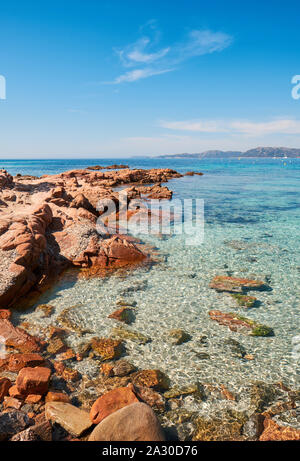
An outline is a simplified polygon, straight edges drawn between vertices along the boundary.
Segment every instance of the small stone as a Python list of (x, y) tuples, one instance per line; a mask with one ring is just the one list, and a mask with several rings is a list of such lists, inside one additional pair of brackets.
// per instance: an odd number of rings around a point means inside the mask
[(149, 387), (159, 391), (161, 390), (165, 390), (169, 389), (169, 378), (161, 371), (157, 369), (149, 370), (143, 370), (135, 372), (131, 375), (132, 383), (135, 385), (143, 387)]
[(47, 402), (45, 406), (45, 415), (47, 419), (62, 426), (65, 430), (74, 436), (79, 437), (87, 431), (92, 425), (88, 413), (68, 403), (62, 402)]
[(42, 399), (42, 395), (36, 394), (30, 394), (26, 396), (25, 403), (31, 404), (35, 404), (39, 403)]
[(9, 356), (8, 367), (9, 371), (14, 372), (18, 372), (23, 368), (28, 367), (32, 367), (41, 366), (45, 364), (45, 360), (40, 354), (34, 353), (26, 353), (24, 354), (12, 354)]
[(185, 395), (195, 395), (198, 399), (202, 400), (203, 395), (203, 391), (201, 386), (198, 383), (187, 386), (181, 387), (174, 387), (170, 389), (164, 393), (164, 397), (168, 399), (179, 397)]
[(74, 360), (76, 359), (76, 353), (70, 348), (64, 352), (58, 355), (57, 355), (56, 359), (59, 361), (63, 361)]
[(103, 363), (100, 368), (101, 373), (105, 376), (110, 377), (114, 376), (114, 371), (113, 373), (114, 365), (113, 363)]
[(166, 402), (164, 397), (159, 393), (148, 387), (134, 386), (135, 392), (138, 398), (145, 403), (155, 410), (161, 412), (165, 411), (165, 404)]
[(152, 340), (141, 333), (137, 331), (132, 329), (126, 328), (123, 326), (119, 326), (112, 329), (111, 336), (113, 338), (117, 338), (121, 340), (129, 340), (135, 342), (139, 344), (145, 344), (151, 341)]
[(49, 341), (49, 346), (48, 344), (47, 351), (48, 353), (53, 355), (61, 353), (66, 351), (67, 347), (67, 346), (64, 342), (60, 337), (55, 337)]
[(35, 394), (45, 394), (48, 390), (49, 383), (51, 372), (49, 368), (41, 367), (37, 367), (33, 368), (27, 367), (20, 370), (16, 381), (16, 385), (19, 392), (24, 395)]
[(115, 359), (120, 357), (123, 351), (122, 342), (123, 341), (106, 338), (93, 338), (91, 345), (92, 349), (100, 356), (102, 360), (110, 360)]
[(62, 373), (62, 378), (70, 382), (75, 382), (79, 380), (81, 376), (79, 372), (77, 370), (69, 368), (64, 368), (63, 372)]
[(149, 441), (153, 442), (158, 441), (165, 441), (164, 434), (155, 414), (149, 406), (143, 403), (139, 402), (127, 406), (113, 413), (98, 424), (89, 437), (89, 441)]
[(59, 392), (49, 391), (46, 396), (45, 400), (46, 404), (48, 402), (62, 402), (69, 403), (70, 401), (70, 399), (68, 395), (61, 392)]
[(107, 317), (109, 318), (117, 320), (125, 323), (128, 324), (132, 323), (134, 320), (133, 310), (127, 307), (123, 307), (120, 309), (115, 311)]
[(138, 401), (138, 400), (134, 392), (134, 389), (132, 385), (128, 385), (127, 387), (123, 387), (116, 389), (110, 391), (99, 397), (93, 405), (90, 412), (90, 417), (93, 424), (97, 424), (112, 413), (130, 404)]
[(136, 368), (129, 362), (126, 360), (119, 360), (114, 363), (113, 372), (113, 376), (121, 377), (126, 376), (135, 371)]
[(181, 329), (173, 329), (168, 332), (169, 337), (169, 341), (174, 345), (180, 345), (190, 340), (192, 338), (191, 337), (188, 333)]
[(16, 398), (10, 397), (11, 396), (8, 396), (4, 397), (3, 407), (6, 408), (13, 408), (18, 410), (22, 407), (23, 403), (22, 401)]
[(42, 312), (43, 316), (46, 317), (50, 317), (52, 314), (54, 310), (54, 306), (43, 304), (39, 305), (38, 305), (36, 309)]

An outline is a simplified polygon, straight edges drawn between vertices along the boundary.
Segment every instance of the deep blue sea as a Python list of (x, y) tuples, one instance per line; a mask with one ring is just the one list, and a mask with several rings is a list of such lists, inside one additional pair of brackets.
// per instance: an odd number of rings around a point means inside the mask
[[(93, 331), (93, 336), (110, 335), (112, 323), (107, 317), (116, 307), (116, 301), (122, 298), (136, 302), (136, 318), (133, 328), (150, 337), (152, 341), (144, 345), (127, 342), (126, 347), (129, 359), (136, 365), (143, 368), (160, 368), (168, 374), (174, 384), (187, 384), (197, 381), (225, 383), (232, 391), (247, 383), (257, 380), (273, 383), (281, 380), (294, 386), (298, 385), (300, 337), (299, 326), (300, 300), (299, 296), (300, 276), (300, 159), (239, 159), (200, 160), (123, 158), (119, 159), (29, 160), (1, 160), (0, 165), (12, 174), (18, 173), (35, 175), (50, 174), (97, 164), (105, 166), (114, 163), (126, 163), (132, 168), (173, 168), (183, 173), (190, 170), (201, 171), (204, 175), (172, 180), (167, 184), (174, 192), (174, 198), (196, 198), (204, 200), (204, 241), (199, 245), (186, 245), (184, 236), (175, 234), (167, 236), (145, 235), (142, 239), (158, 248), (162, 261), (150, 268), (142, 268), (130, 273), (125, 277), (118, 274), (102, 279), (62, 281), (49, 292), (45, 293), (41, 302), (56, 306), (51, 319), (40, 318), (37, 310), (20, 314), (22, 319), (30, 320), (43, 328), (47, 323), (52, 324), (66, 307), (75, 306), (74, 319)], [(238, 308), (234, 299), (209, 288), (209, 283), (214, 275), (228, 275), (264, 280), (271, 286), (271, 291), (251, 293), (260, 300), (257, 306), (246, 311)], [(253, 337), (233, 332), (211, 320), (207, 312), (212, 309), (238, 313), (274, 328), (274, 337)], [(174, 348), (164, 338), (170, 328), (183, 328), (192, 336), (192, 340)], [(239, 342), (254, 360), (242, 360), (232, 355), (226, 344), (229, 337)], [(88, 374), (98, 373), (98, 367), (84, 361), (77, 364), (79, 371)], [(70, 340), (72, 346), (79, 343), (75, 334)]]

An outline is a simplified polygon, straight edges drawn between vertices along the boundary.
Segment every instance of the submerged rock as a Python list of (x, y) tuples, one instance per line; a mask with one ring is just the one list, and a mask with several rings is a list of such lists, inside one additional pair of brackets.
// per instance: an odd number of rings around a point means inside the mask
[(265, 282), (261, 281), (248, 279), (231, 277), (229, 276), (215, 276), (209, 286), (214, 289), (218, 291), (222, 291), (242, 293), (244, 291), (255, 289), (261, 289), (266, 288)]
[(229, 411), (224, 411), (210, 419), (201, 416), (195, 419), (194, 423), (195, 425), (195, 431), (193, 437), (194, 441), (243, 441), (242, 430), (243, 426), (247, 419), (247, 417), (242, 413), (234, 412), (234, 414)]
[(252, 296), (245, 295), (238, 293), (233, 293), (229, 295), (234, 298), (239, 306), (247, 309), (253, 307), (257, 301), (257, 298), (256, 298)]
[(187, 386), (170, 388), (169, 390), (164, 393), (164, 398), (169, 399), (179, 397), (185, 395), (193, 395), (198, 399), (202, 400), (204, 396), (204, 391), (202, 386), (198, 383), (194, 384), (192, 384)]
[(125, 323), (128, 324), (132, 323), (134, 321), (134, 317), (133, 310), (127, 307), (122, 307), (122, 308), (115, 311), (107, 317), (109, 318), (117, 320)]
[(252, 385), (250, 391), (251, 405), (255, 408), (256, 412), (262, 413), (276, 398), (278, 394), (278, 390), (273, 384), (269, 384), (262, 382), (258, 381)]
[(146, 404), (139, 402), (127, 406), (115, 412), (106, 418), (99, 424), (98, 424), (89, 437), (89, 441), (164, 441), (165, 439), (162, 429), (156, 416), (152, 409)]
[(209, 315), (211, 319), (217, 321), (221, 325), (227, 326), (230, 330), (236, 332), (247, 333), (252, 336), (273, 336), (274, 332), (272, 328), (265, 325), (259, 323), (251, 319), (249, 319), (234, 313), (227, 313), (215, 310), (217, 311), (209, 311)]
[(225, 345), (229, 348), (233, 355), (239, 358), (243, 358), (247, 355), (247, 351), (246, 350), (242, 344), (236, 340), (232, 338), (227, 338), (224, 342)]
[(191, 337), (188, 333), (181, 329), (173, 329), (168, 332), (168, 340), (171, 344), (176, 345), (180, 345), (185, 342), (189, 341), (191, 338)]
[(141, 370), (131, 375), (132, 383), (135, 385), (145, 387), (149, 387), (159, 391), (161, 390), (165, 390), (169, 389), (169, 379), (161, 370), (156, 369), (148, 370)]
[(91, 346), (94, 352), (101, 357), (102, 360), (110, 360), (119, 358), (123, 352), (123, 344), (121, 340), (114, 339), (108, 338), (93, 338), (91, 342)]
[(126, 360), (118, 360), (118, 361), (110, 363), (105, 363), (101, 365), (101, 373), (109, 377), (114, 377), (112, 376), (121, 377), (126, 376), (135, 371), (137, 369), (131, 363)]
[(259, 439), (261, 441), (290, 441), (288, 440), (299, 441), (300, 439), (300, 430), (289, 426), (280, 425), (270, 418), (265, 418), (264, 423), (264, 430), (261, 435)]
[(123, 326), (119, 326), (112, 329), (111, 336), (113, 338), (118, 338), (124, 340), (130, 340), (139, 344), (145, 344), (151, 341), (152, 340), (148, 337), (137, 331), (132, 329), (126, 328)]

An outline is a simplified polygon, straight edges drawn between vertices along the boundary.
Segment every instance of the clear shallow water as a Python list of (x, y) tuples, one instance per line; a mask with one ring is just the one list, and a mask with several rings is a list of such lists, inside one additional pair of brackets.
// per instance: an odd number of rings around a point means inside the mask
[[(249, 159), (245, 160), (210, 160), (196, 161), (176, 160), (122, 159), (121, 162), (137, 168), (171, 167), (183, 172), (190, 170), (204, 171), (204, 176), (186, 177), (168, 182), (175, 198), (203, 198), (205, 205), (205, 229), (204, 242), (198, 246), (187, 246), (183, 235), (175, 235), (161, 239), (154, 236), (143, 236), (143, 240), (156, 246), (163, 261), (151, 267), (129, 272), (125, 278), (118, 273), (105, 279), (77, 280), (64, 280), (43, 296), (38, 303), (48, 303), (55, 306), (55, 313), (48, 319), (43, 319), (37, 311), (20, 314), (21, 320), (32, 320), (43, 328), (49, 324), (55, 324), (56, 318), (64, 308), (76, 305), (71, 314), (94, 333), (83, 336), (85, 340), (93, 336), (107, 336), (118, 322), (106, 318), (116, 307), (116, 301), (122, 298), (136, 301), (136, 318), (132, 328), (150, 337), (152, 341), (144, 346), (127, 341), (126, 346), (128, 359), (141, 368), (160, 368), (168, 374), (174, 384), (186, 385), (196, 381), (226, 384), (231, 390), (237, 390), (242, 386), (255, 380), (261, 380), (272, 383), (282, 381), (296, 388), (299, 363), (292, 340), (299, 334), (299, 289), (300, 267), (299, 248), (300, 160)], [(237, 307), (233, 299), (208, 287), (212, 277), (219, 274), (267, 280), (273, 291), (251, 292), (261, 302), (259, 306), (245, 311)], [(211, 308), (229, 312), (234, 311), (274, 328), (275, 336), (267, 338), (251, 337), (236, 333), (210, 320), (208, 313)], [(0, 165), (12, 173), (45, 174), (96, 164), (112, 164), (118, 160), (101, 160), (41, 162), (37, 164), (15, 161)], [(192, 340), (179, 346), (171, 346), (165, 338), (165, 333), (172, 328), (183, 328), (192, 336)], [(249, 361), (236, 358), (225, 343), (229, 337), (240, 342), (255, 359)], [(77, 365), (83, 373), (98, 373), (99, 364), (83, 361)], [(83, 340), (74, 334), (69, 339), (73, 346)], [(209, 354), (209, 358), (198, 358), (201, 353)]]

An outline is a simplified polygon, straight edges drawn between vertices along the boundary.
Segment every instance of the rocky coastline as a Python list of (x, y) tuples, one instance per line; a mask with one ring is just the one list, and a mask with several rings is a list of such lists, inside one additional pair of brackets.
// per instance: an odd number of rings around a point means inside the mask
[[(120, 211), (126, 191), (126, 205), (136, 199), (171, 199), (173, 193), (165, 184), (171, 179), (180, 178), (181, 174), (171, 169), (131, 170), (125, 165), (113, 165), (105, 171), (99, 165), (83, 170), (75, 170), (55, 175), (46, 175), (39, 178), (19, 175), (13, 177), (4, 170), (0, 171), (0, 336), (5, 341), (6, 355), (0, 358), (0, 441), (112, 441), (141, 440), (145, 441), (184, 440), (205, 441), (300, 440), (300, 430), (290, 423), (299, 417), (300, 392), (289, 388), (282, 383), (247, 383), (245, 391), (249, 398), (249, 408), (242, 410), (237, 406), (241, 397), (220, 383), (192, 383), (188, 386), (180, 388), (173, 386), (168, 377), (158, 369), (138, 369), (126, 359), (126, 340), (144, 345), (150, 340), (134, 329), (134, 307), (121, 299), (109, 315), (114, 327), (110, 337), (97, 336), (73, 349), (68, 346), (67, 337), (75, 326), (70, 323), (67, 310), (60, 316), (59, 324), (54, 324), (39, 334), (34, 334), (28, 324), (17, 325), (12, 322), (12, 314), (15, 304), (23, 300), (24, 306), (31, 296), (38, 297), (59, 275), (69, 268), (84, 270), (86, 276), (97, 276), (98, 271), (107, 271), (149, 263), (153, 257), (152, 250), (136, 239), (119, 231), (112, 235), (108, 228), (99, 235), (96, 225), (101, 212), (98, 205), (99, 200), (112, 200)], [(252, 294), (269, 288), (263, 281), (217, 276), (211, 281), (210, 288), (234, 298), (243, 315), (212, 310), (207, 315), (220, 328), (227, 328), (233, 332), (240, 331), (248, 335), (264, 337), (276, 334), (271, 327), (249, 320), (243, 313), (258, 301)], [(99, 364), (99, 375), (93, 380), (79, 373), (73, 365), (78, 362), (94, 360)], [(166, 339), (174, 349), (190, 339), (189, 333), (182, 329), (172, 329)], [(204, 415), (190, 410), (187, 404), (191, 399), (196, 402), (205, 402), (208, 408), (218, 402), (218, 411)], [(233, 339), (229, 346), (244, 360), (253, 360)], [(47, 317), (51, 316), (52, 306), (39, 304), (37, 308)], [(84, 336), (82, 331), (74, 329), (76, 334)], [(201, 174), (188, 171), (189, 176)]]

